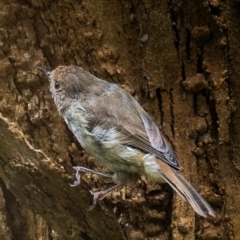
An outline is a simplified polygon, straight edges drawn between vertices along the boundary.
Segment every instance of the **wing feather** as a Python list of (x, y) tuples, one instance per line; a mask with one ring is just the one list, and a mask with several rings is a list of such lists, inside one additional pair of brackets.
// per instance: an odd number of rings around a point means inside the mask
[(180, 170), (180, 166), (176, 157), (173, 151), (166, 141), (162, 135), (162, 139), (161, 140), (164, 144), (159, 147), (158, 145), (158, 149), (153, 146), (149, 140), (135, 133), (131, 132), (131, 130), (128, 130), (127, 127), (125, 129), (120, 131), (126, 136), (126, 144), (142, 150), (143, 151), (154, 155), (178, 171)]
[(161, 133), (156, 125), (152, 120), (148, 114), (147, 114), (144, 110), (140, 112), (140, 116), (144, 125), (147, 135), (152, 147), (153, 147), (161, 153), (164, 154), (164, 159), (160, 158), (164, 161), (175, 168), (179, 170), (180, 168), (180, 166), (177, 158), (171, 146), (164, 137)]

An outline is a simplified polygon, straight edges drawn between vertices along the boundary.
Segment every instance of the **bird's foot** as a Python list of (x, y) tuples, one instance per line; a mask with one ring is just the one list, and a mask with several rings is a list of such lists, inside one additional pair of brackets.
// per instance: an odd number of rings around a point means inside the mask
[(80, 172), (87, 172), (95, 174), (106, 177), (111, 178), (112, 178), (112, 175), (111, 174), (95, 171), (94, 170), (79, 166), (74, 166), (76, 167), (72, 167), (76, 170), (76, 175), (75, 173), (76, 179), (73, 184), (70, 184), (71, 187), (74, 187), (80, 185), (81, 181), (81, 176)]
[(93, 203), (89, 208), (88, 210), (90, 211), (94, 209), (96, 206), (98, 200), (102, 200), (106, 195), (114, 190), (118, 189), (124, 186), (126, 184), (121, 183), (119, 184), (118, 184), (112, 187), (105, 190), (100, 191), (96, 192), (90, 191), (90, 192), (93, 196)]

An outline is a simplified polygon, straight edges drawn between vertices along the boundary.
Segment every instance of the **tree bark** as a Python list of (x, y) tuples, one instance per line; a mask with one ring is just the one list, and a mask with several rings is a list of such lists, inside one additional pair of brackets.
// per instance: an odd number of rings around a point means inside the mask
[[(225, 239), (240, 239), (239, 218), (239, 211), (240, 129), (240, 59), (240, 37), (239, 1), (182, 1), (178, 0), (162, 1), (115, 0), (111, 1), (96, 0), (80, 1), (46, 1), (23, 0), (0, 2), (0, 28), (0, 178), (1, 193), (0, 209), (0, 239), (167, 239), (180, 240), (205, 239), (210, 240)], [(196, 188), (215, 210), (216, 218), (203, 219), (195, 214), (189, 205), (173, 193), (169, 186), (152, 183), (143, 177), (135, 185), (127, 187), (108, 196), (100, 202), (97, 208), (89, 212), (88, 208), (92, 200), (88, 190), (103, 189), (111, 185), (111, 181), (89, 174), (83, 174), (81, 187), (72, 188), (68, 185), (74, 181), (74, 173), (72, 166), (79, 165), (105, 171), (101, 165), (83, 150), (58, 114), (48, 88), (48, 82), (36, 68), (40, 66), (52, 70), (58, 66), (71, 64), (80, 66), (100, 78), (116, 83), (132, 94), (152, 117), (161, 130), (165, 133), (175, 149), (183, 169), (183, 174)]]

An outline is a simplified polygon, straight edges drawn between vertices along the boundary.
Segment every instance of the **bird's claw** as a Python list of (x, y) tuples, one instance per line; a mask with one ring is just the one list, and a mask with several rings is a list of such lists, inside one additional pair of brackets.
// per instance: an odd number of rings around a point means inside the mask
[(82, 170), (78, 167), (73, 167), (76, 171), (75, 178), (76, 176), (76, 179), (73, 184), (68, 184), (72, 187), (74, 187), (80, 185), (81, 181), (81, 177), (80, 170)]
[(101, 196), (102, 198), (105, 194), (104, 195), (105, 191), (94, 192), (90, 190), (89, 192), (90, 192), (92, 196), (93, 194), (93, 203), (88, 209), (89, 211), (93, 210), (96, 206), (98, 200), (101, 200)]

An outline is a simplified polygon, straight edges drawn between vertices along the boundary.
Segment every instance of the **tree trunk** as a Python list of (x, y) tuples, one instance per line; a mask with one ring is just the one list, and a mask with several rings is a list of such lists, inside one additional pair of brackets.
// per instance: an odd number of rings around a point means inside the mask
[[(218, 0), (200, 1), (159, 1), (116, 0), (112, 1), (95, 0), (81, 1), (42, 1), (1, 1), (0, 6), (0, 149), (0, 207), (0, 239), (52, 239), (141, 239), (182, 240), (203, 239), (211, 240), (224, 239), (240, 239), (239, 217), (240, 187), (239, 181), (240, 163), (240, 83), (240, 20), (239, 15), (240, 1), (236, 0), (223, 2)], [(45, 67), (51, 70), (58, 66), (71, 64), (80, 66), (102, 79), (116, 83), (132, 94), (152, 117), (161, 130), (165, 133), (175, 149), (183, 169), (183, 174), (211, 205), (216, 213), (216, 218), (205, 219), (196, 215), (190, 206), (174, 193), (168, 185), (158, 185), (143, 178), (137, 182), (111, 194), (101, 201), (93, 211), (87, 211), (92, 199), (89, 190), (104, 189), (113, 184), (109, 180), (90, 174), (83, 174), (80, 187), (73, 188), (68, 185), (74, 181), (73, 164), (106, 171), (100, 164), (83, 150), (58, 114), (48, 88), (49, 84), (36, 67)]]

